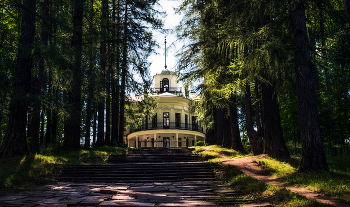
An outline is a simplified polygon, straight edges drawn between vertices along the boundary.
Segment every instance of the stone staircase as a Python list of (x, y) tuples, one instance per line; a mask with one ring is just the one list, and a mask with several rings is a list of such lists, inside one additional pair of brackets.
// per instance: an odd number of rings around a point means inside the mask
[(198, 157), (194, 156), (189, 149), (173, 148), (158, 148), (152, 149), (129, 150), (127, 156), (109, 156), (108, 164), (102, 165), (71, 165), (66, 167), (60, 177), (58, 178), (59, 182), (40, 187), (34, 191), (15, 196), (9, 196), (4, 198), (0, 198), (0, 206), (97, 206), (167, 206), (190, 207), (199, 206), (204, 207), (219, 206), (241, 206), (245, 204), (248, 206), (270, 206), (270, 204), (261, 203), (253, 204), (254, 200), (247, 198), (246, 194), (242, 192), (236, 191), (229, 186), (214, 180), (214, 173), (209, 163), (202, 163), (198, 162)]
[(165, 182), (198, 181), (210, 181), (214, 180), (214, 175), (213, 170), (209, 163), (200, 163), (197, 156), (192, 155), (191, 150), (186, 148), (145, 148), (143, 149), (129, 150), (127, 155), (114, 155), (109, 157), (108, 164), (102, 165), (71, 165), (66, 167), (57, 181), (65, 182), (100, 183), (142, 183)]

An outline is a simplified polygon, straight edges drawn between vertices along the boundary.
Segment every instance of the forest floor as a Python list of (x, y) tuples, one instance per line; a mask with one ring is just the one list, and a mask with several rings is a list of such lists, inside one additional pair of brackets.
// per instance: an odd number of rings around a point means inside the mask
[[(291, 184), (285, 183), (281, 181), (277, 178), (267, 175), (266, 170), (260, 168), (258, 164), (260, 160), (267, 158), (267, 155), (253, 156), (246, 157), (230, 158), (222, 151), (217, 152), (224, 160), (220, 160), (221, 164), (225, 166), (225, 165), (229, 165), (234, 167), (241, 171), (245, 174), (265, 183), (271, 185), (277, 186), (288, 189), (292, 192), (297, 193), (310, 199), (312, 199), (320, 203), (336, 206), (349, 206), (347, 205), (342, 205), (339, 201), (332, 198), (323, 194), (303, 188), (296, 187)], [(213, 151), (212, 146), (202, 147), (208, 151)]]
[[(194, 147), (193, 153), (199, 155), (201, 161), (210, 162), (217, 178), (217, 182), (213, 188), (215, 195), (211, 195), (213, 199), (220, 199), (218, 205), (228, 206), (232, 202), (241, 201), (244, 206), (289, 206), (293, 207), (300, 206), (350, 206), (350, 163), (347, 154), (343, 159), (333, 156), (327, 161), (330, 165), (330, 172), (301, 173), (297, 172), (300, 160), (297, 156), (287, 160), (276, 160), (266, 155), (254, 156), (213, 145), (204, 147)], [(12, 202), (13, 206), (27, 205), (44, 201), (49, 206), (57, 202), (71, 204), (81, 203), (85, 205), (110, 201), (105, 204), (112, 206), (110, 199), (120, 202), (121, 197), (113, 197), (116, 189), (124, 191), (126, 189), (134, 193), (138, 190), (144, 194), (146, 189), (150, 190), (148, 184), (141, 186), (135, 184), (122, 186), (116, 185), (98, 185), (94, 183), (87, 183), (83, 185), (77, 185), (73, 183), (58, 183), (54, 186), (42, 184), (51, 182), (60, 174), (62, 165), (73, 164), (105, 164), (110, 154), (125, 154), (125, 149), (109, 147), (104, 147), (87, 151), (69, 152), (52, 149), (42, 150), (42, 155), (34, 155), (8, 160), (0, 160), (0, 206), (6, 202)], [(164, 185), (153, 184), (152, 191), (163, 192)], [(181, 183), (180, 187), (185, 186), (193, 191), (201, 191), (201, 188), (188, 187), (189, 183)], [(119, 194), (130, 200), (124, 204), (136, 205), (127, 195)], [(168, 188), (177, 188), (175, 184), (166, 184)], [(175, 194), (179, 198), (183, 198), (183, 195)], [(151, 199), (163, 199), (163, 197), (155, 197)], [(177, 201), (181, 205), (182, 199)], [(180, 194), (189, 193), (180, 191)], [(101, 197), (96, 196), (98, 193)]]

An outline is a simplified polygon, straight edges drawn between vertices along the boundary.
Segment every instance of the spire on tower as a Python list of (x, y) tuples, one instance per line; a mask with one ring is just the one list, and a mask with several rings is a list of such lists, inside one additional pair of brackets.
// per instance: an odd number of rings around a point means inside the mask
[(165, 43), (164, 41), (165, 45), (165, 68), (167, 71), (166, 58), (166, 35), (165, 37)]

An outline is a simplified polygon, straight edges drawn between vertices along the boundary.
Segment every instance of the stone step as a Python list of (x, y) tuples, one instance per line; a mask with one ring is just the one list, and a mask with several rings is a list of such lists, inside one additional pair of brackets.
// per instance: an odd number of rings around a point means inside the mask
[(155, 182), (189, 181), (213, 181), (215, 178), (211, 165), (208, 163), (202, 163), (198, 162), (198, 157), (191, 155), (191, 150), (184, 148), (177, 148), (173, 149), (163, 148), (156, 148), (152, 149), (141, 149), (129, 150), (127, 155), (113, 155), (109, 157), (108, 162), (110, 164), (100, 165), (72, 165), (66, 166), (58, 180), (60, 181), (77, 182), (110, 182), (117, 183), (130, 182), (134, 183)]
[(128, 150), (128, 155), (137, 154), (168, 154), (185, 155), (191, 155), (193, 149), (187, 148), (181, 148), (177, 147), (179, 148), (150, 148), (132, 149)]
[(75, 170), (74, 169), (78, 170), (80, 169), (84, 170), (94, 169), (113, 170), (115, 169), (126, 170), (130, 169), (135, 170), (140, 170), (147, 169), (160, 170), (165, 169), (163, 170), (168, 170), (173, 169), (171, 170), (183, 169), (181, 170), (190, 169), (211, 169), (211, 165), (201, 165), (201, 163), (185, 163), (187, 164), (181, 163), (175, 163), (164, 165), (155, 164), (149, 163), (145, 164), (143, 163), (139, 163), (135, 164), (135, 163), (131, 165), (110, 165), (90, 166), (86, 165), (76, 166), (68, 166), (64, 168), (68, 170), (71, 169)]
[(108, 163), (116, 163), (135, 162), (182, 162), (196, 162), (198, 161), (198, 157), (196, 156), (186, 156), (166, 155), (129, 155), (127, 156), (110, 156), (108, 159)]
[(107, 179), (105, 178), (122, 179), (134, 180), (139, 179), (173, 179), (182, 178), (180, 179), (186, 178), (190, 179), (199, 178), (214, 178), (214, 176), (212, 175), (192, 175), (192, 176), (176, 174), (170, 174), (150, 175), (140, 175), (136, 176), (122, 175), (118, 175), (108, 174), (104, 175), (98, 174), (93, 174), (89, 176), (80, 176), (64, 175), (60, 176), (62, 177), (79, 178), (83, 179), (88, 178), (92, 178), (97, 179), (102, 178)]
[(189, 173), (160, 173), (154, 174), (156, 173), (150, 174), (151, 173), (133, 174), (128, 174), (108, 173), (98, 173), (82, 174), (64, 173), (60, 176), (65, 177), (97, 177), (101, 176), (112, 177), (121, 177), (125, 178), (128, 177), (136, 179), (136, 178), (149, 177), (171, 177), (175, 176), (184, 177), (194, 178), (203, 177), (214, 177), (213, 173), (207, 172), (209, 173), (195, 173), (194, 175), (188, 172)]
[(130, 174), (134, 175), (150, 173), (159, 174), (171, 174), (176, 173), (176, 174), (180, 173), (185, 174), (189, 174), (193, 173), (200, 174), (213, 174), (213, 171), (209, 169), (197, 170), (195, 171), (190, 169), (182, 170), (151, 170), (147, 169), (134, 171), (132, 170), (107, 170), (109, 171), (98, 169), (82, 170), (76, 169), (72, 169), (70, 170), (64, 170), (63, 174), (64, 173), (75, 174), (81, 174), (81, 175), (93, 173), (112, 174)]
[(60, 182), (71, 182), (90, 183), (92, 182), (97, 183), (143, 183), (164, 182), (171, 182), (192, 181), (211, 181), (215, 179), (211, 177), (194, 177), (192, 178), (175, 176), (171, 177), (170, 176), (154, 177), (149, 177), (149, 176), (137, 178), (137, 179), (130, 177), (108, 177), (102, 176), (104, 177), (61, 177), (57, 180)]
[(154, 158), (150, 157), (128, 157), (126, 158), (110, 158), (108, 159), (108, 163), (115, 163), (134, 162), (197, 162), (198, 160), (198, 158), (197, 157), (183, 158), (170, 158), (158, 157)]
[(190, 168), (186, 169), (177, 169), (173, 170), (169, 169), (136, 169), (138, 170), (132, 169), (112, 169), (108, 170), (100, 169), (65, 169), (64, 172), (67, 172), (72, 173), (77, 172), (77, 174), (84, 174), (96, 172), (111, 173), (117, 173), (134, 174), (147, 173), (145, 172), (152, 173), (187, 173), (185, 172), (191, 173), (195, 173), (208, 172), (212, 173), (213, 172), (212, 169), (205, 169), (193, 168)]
[(102, 167), (107, 168), (124, 167), (129, 166), (131, 167), (136, 166), (146, 166), (144, 167), (153, 166), (159, 167), (166, 166), (189, 166), (206, 166), (211, 167), (211, 164), (209, 163), (191, 162), (181, 162), (163, 163), (146, 163), (140, 162), (142, 163), (119, 163), (111, 164), (93, 165), (89, 165), (91, 164), (85, 165), (68, 165), (67, 167), (75, 168), (74, 167), (91, 168), (95, 167), (98, 168)]

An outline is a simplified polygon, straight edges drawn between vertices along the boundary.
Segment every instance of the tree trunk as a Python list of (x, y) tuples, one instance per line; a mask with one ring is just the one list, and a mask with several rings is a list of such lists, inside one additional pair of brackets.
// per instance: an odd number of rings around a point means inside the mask
[(225, 108), (223, 111), (223, 137), (222, 146), (224, 146), (226, 148), (230, 148), (231, 146), (232, 136), (231, 138), (231, 133), (230, 118), (227, 116), (229, 111)]
[(87, 112), (86, 123), (85, 140), (84, 149), (90, 149), (90, 136), (91, 120), (92, 116), (91, 107), (92, 101), (90, 91), (89, 94), (87, 98)]
[(51, 135), (51, 142), (55, 142), (57, 137), (57, 133), (58, 121), (58, 113), (57, 109), (53, 110), (52, 111), (52, 117), (51, 132), (52, 132)]
[(31, 86), (32, 85), (31, 89), (32, 97), (30, 101), (30, 108), (28, 111), (28, 125), (27, 136), (30, 141), (29, 142), (29, 149), (30, 153), (37, 154), (35, 153), (40, 153), (40, 139), (39, 135), (40, 129), (40, 111), (41, 105), (39, 95), (40, 95), (40, 91), (37, 77), (33, 77)]
[(55, 99), (54, 106), (55, 104), (55, 109), (51, 110), (52, 117), (51, 122), (51, 137), (50, 141), (53, 142), (58, 141), (56, 140), (57, 138), (58, 120), (58, 107), (59, 93), (60, 93), (57, 87), (53, 88), (53, 94), (56, 98)]
[(292, 38), (296, 46), (296, 49), (294, 53), (294, 58), (296, 78), (298, 98), (299, 117), (302, 145), (302, 158), (299, 170), (301, 171), (312, 170), (329, 170), (321, 137), (320, 128), (318, 118), (316, 99), (313, 76), (311, 66), (310, 51), (306, 28), (305, 8), (302, 2), (300, 5), (293, 1), (290, 12), (291, 24), (291, 32)]
[(241, 140), (240, 132), (239, 128), (237, 111), (236, 100), (236, 96), (231, 95), (231, 103), (229, 104), (230, 120), (231, 138), (231, 148), (237, 151), (244, 151), (244, 149)]
[(344, 0), (345, 2), (346, 13), (348, 21), (349, 27), (350, 30), (350, 0)]
[[(48, 0), (44, 0), (42, 3), (43, 20), (42, 25), (42, 35), (41, 33), (42, 39), (42, 43), (44, 47), (44, 52), (48, 46), (49, 36), (49, 29), (50, 9), (50, 1)], [(46, 77), (45, 68), (45, 64), (47, 57), (47, 55), (43, 52), (42, 51), (41, 61), (40, 59), (39, 68), (39, 80), (40, 94), (43, 95), (45, 94), (45, 81)], [(38, 108), (39, 106), (37, 113), (39, 113), (35, 116), (40, 116), (41, 101), (40, 104), (38, 101)], [(46, 126), (49, 127), (49, 124)], [(50, 115), (52, 114), (47, 114)]]
[[(106, 76), (107, 54), (107, 33), (108, 11), (108, 1), (106, 0), (102, 0), (102, 4), (101, 25), (101, 29), (102, 39), (100, 49), (100, 55), (101, 59), (100, 63), (101, 67), (101, 76), (103, 76), (101, 91), (101, 93), (105, 94), (108, 96), (109, 95), (105, 93), (106, 80)], [(105, 97), (101, 97), (99, 98), (98, 109), (98, 130), (96, 146), (101, 146), (104, 144), (105, 132), (104, 133), (105, 124), (104, 120), (105, 116)]]
[(128, 30), (127, 26), (128, 22), (128, 11), (127, 13), (128, 7), (128, 1), (126, 1), (125, 4), (124, 26), (124, 32), (122, 44), (123, 44), (123, 56), (122, 67), (121, 82), (120, 93), (121, 91), (120, 98), (120, 112), (119, 131), (119, 140), (122, 141), (123, 141), (124, 134), (123, 136), (124, 131), (124, 112), (125, 98), (126, 82), (127, 62), (127, 57), (128, 47), (127, 40)]
[[(55, 101), (50, 101), (49, 106), (47, 109), (47, 118), (46, 137), (46, 141), (45, 141), (47, 145), (51, 144), (56, 138), (57, 130), (57, 123), (58, 119), (57, 114), (57, 108), (58, 96), (57, 89), (53, 89), (53, 73), (52, 69), (49, 64), (47, 65), (48, 69), (49, 77), (48, 90), (48, 94), (52, 95), (53, 97), (56, 96), (56, 99), (52, 99)], [(52, 7), (52, 1), (50, 0), (44, 0), (45, 6), (46, 11), (45, 12), (48, 20), (46, 21), (47, 25), (47, 29), (48, 31), (47, 33), (48, 37), (47, 41), (48, 41), (50, 45), (52, 45), (53, 25), (55, 23), (49, 21), (50, 17), (51, 16), (53, 12)], [(43, 85), (44, 83), (44, 88), (46, 88), (46, 84), (44, 79)], [(46, 74), (46, 71), (43, 72)], [(55, 32), (57, 31), (56, 29)]]
[(17, 155), (24, 155), (29, 153), (26, 138), (26, 132), (27, 114), (28, 102), (27, 97), (29, 94), (32, 64), (31, 63), (31, 54), (33, 47), (35, 32), (36, 0), (23, 0), (23, 7), (21, 28), (21, 32), (18, 47), (18, 51), (17, 64), (15, 76), (15, 82), (13, 95), (12, 95), (9, 109), (10, 113), (7, 128), (0, 150), (0, 158), (13, 157)]
[[(112, 79), (112, 127), (111, 140), (111, 144), (113, 145), (119, 142), (118, 137), (118, 129), (119, 103), (119, 87), (117, 87), (117, 85), (119, 73), (117, 71), (117, 80)], [(118, 66), (117, 68), (119, 68)], [(114, 64), (114, 61), (113, 62)]]
[(32, 98), (32, 103), (31, 120), (29, 120), (29, 127), (31, 133), (27, 135), (30, 139), (30, 152), (35, 154), (36, 153), (40, 153), (40, 138), (39, 134), (40, 130), (40, 117), (41, 103), (41, 99), (40, 95), (43, 97), (45, 89), (45, 62), (46, 56), (44, 52), (48, 45), (49, 19), (49, 0), (45, 0), (42, 4), (42, 10), (43, 14), (41, 40), (44, 48), (40, 50), (42, 54), (39, 62), (39, 66), (38, 77), (33, 78), (33, 83), (32, 94), (34, 98)]
[(110, 92), (111, 86), (111, 67), (112, 67), (111, 63), (107, 64), (110, 59), (111, 55), (111, 48), (109, 39), (109, 22), (108, 18), (109, 14), (108, 4), (108, 0), (103, 0), (103, 3), (106, 5), (102, 8), (104, 9), (104, 13), (106, 32), (105, 30), (106, 41), (108, 44), (108, 49), (105, 60), (106, 60), (107, 69), (106, 76), (106, 95), (107, 93), (106, 100), (106, 126), (105, 143), (106, 145), (110, 145), (111, 141), (111, 131), (110, 127), (111, 117), (110, 111), (111, 113), (111, 90)]
[[(120, 93), (119, 81), (120, 75), (120, 45), (117, 45), (116, 58), (116, 73), (115, 90), (115, 94), (114, 105), (113, 105), (115, 112), (114, 124), (112, 125), (115, 126), (115, 133), (116, 141), (119, 143), (123, 143), (123, 137), (119, 137), (119, 127), (118, 123), (119, 125), (118, 119), (120, 122), (119, 118), (120, 106), (119, 92)], [(118, 0), (118, 4), (117, 23), (117, 41), (120, 41), (120, 22), (121, 24), (120, 17), (120, 0)]]
[(115, 125), (117, 117), (116, 116), (116, 110), (115, 105), (116, 97), (116, 83), (115, 78), (116, 80), (115, 73), (116, 75), (115, 68), (116, 70), (115, 58), (116, 44), (115, 42), (117, 38), (115, 40), (116, 34), (116, 28), (115, 28), (117, 23), (116, 20), (116, 0), (112, 0), (112, 23), (113, 21), (112, 28), (112, 33), (111, 37), (112, 39), (111, 48), (112, 50), (110, 64), (112, 68), (111, 73), (111, 86), (112, 100), (111, 104), (112, 108), (112, 115), (111, 119), (112, 123), (111, 134), (111, 145), (113, 146), (117, 141), (117, 128)]
[(104, 105), (105, 105), (104, 101), (100, 101), (98, 104), (98, 124), (97, 135), (96, 146), (102, 146), (104, 143), (104, 114), (105, 110)]
[(97, 125), (96, 127), (97, 121), (97, 115), (96, 104), (92, 104), (94, 105), (93, 110), (93, 145), (97, 144), (96, 143), (96, 139), (97, 131), (96, 133)]
[(111, 79), (110, 77), (111, 71), (110, 67), (112, 66), (107, 67), (109, 68), (107, 72), (107, 87), (106, 94), (107, 92), (106, 103), (106, 130), (105, 143), (106, 145), (110, 145), (111, 143), (111, 135), (110, 122), (111, 118), (110, 114), (111, 110), (111, 102), (110, 95), (111, 97), (110, 90), (111, 85), (110, 83)]
[(83, 0), (74, 0), (73, 23), (73, 35), (71, 44), (74, 52), (73, 68), (72, 74), (73, 76), (71, 84), (71, 88), (69, 92), (68, 107), (68, 116), (66, 117), (65, 124), (66, 136), (63, 145), (64, 149), (69, 150), (80, 150), (80, 144), (81, 108), (81, 70), (82, 48), (82, 31), (83, 9)]
[(213, 142), (213, 135), (214, 131), (213, 128), (209, 128), (211, 129), (207, 129), (206, 132), (206, 142), (211, 145), (216, 143)]
[[(51, 130), (52, 124), (52, 110), (50, 105), (47, 110), (47, 121), (46, 134), (45, 141), (46, 139), (46, 143), (48, 146), (51, 142), (52, 134), (52, 128)], [(49, 83), (48, 94), (53, 94), (52, 83), (52, 71), (49, 71)]]
[(287, 148), (284, 141), (281, 123), (279, 108), (277, 100), (277, 96), (275, 93), (275, 85), (267, 85), (266, 83), (262, 83), (261, 85), (263, 109), (264, 123), (263, 129), (264, 133), (264, 154), (267, 154), (273, 157), (284, 158), (289, 158), (290, 156)]
[(214, 105), (213, 108), (213, 121), (214, 121), (212, 130), (211, 131), (211, 144), (217, 144), (216, 140), (217, 124), (217, 109)]
[[(89, 52), (89, 63), (88, 78), (87, 76), (88, 81), (88, 85), (87, 106), (86, 123), (85, 140), (84, 149), (90, 149), (90, 133), (92, 114), (92, 98), (93, 94), (92, 81), (93, 68), (94, 66), (92, 46), (93, 42), (92, 34), (89, 39), (89, 45), (90, 43)], [(94, 0), (90, 0), (90, 13), (89, 30), (93, 32), (93, 20), (94, 10), (93, 8)]]
[(257, 128), (261, 128), (260, 113), (260, 106), (259, 102), (260, 97), (258, 87), (258, 83), (259, 82), (255, 81), (255, 91), (254, 89), (255, 93), (255, 112), (256, 124)]
[(247, 133), (253, 152), (254, 155), (258, 155), (263, 153), (263, 141), (261, 135), (261, 127), (258, 127), (258, 131), (255, 131), (253, 127), (252, 111), (251, 100), (250, 85), (246, 83), (245, 101), (246, 113), (246, 117)]
[(40, 130), (40, 144), (43, 144), (44, 142), (44, 133), (45, 121), (44, 114), (44, 110), (41, 111), (40, 119), (41, 123)]
[(215, 136), (216, 144), (222, 146), (223, 144), (223, 137), (224, 121), (224, 113), (222, 109), (218, 108), (216, 108), (216, 118), (215, 123), (216, 121)]

